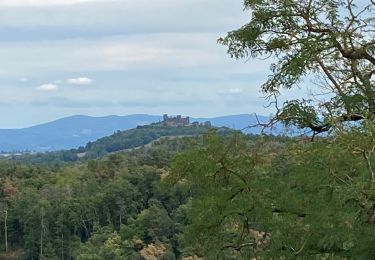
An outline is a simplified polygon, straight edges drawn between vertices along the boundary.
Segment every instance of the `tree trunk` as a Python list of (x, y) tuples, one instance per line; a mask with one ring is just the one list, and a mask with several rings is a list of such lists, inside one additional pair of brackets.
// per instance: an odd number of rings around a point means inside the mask
[(4, 227), (5, 243), (5, 250), (7, 253), (8, 249), (8, 243), (7, 238), (8, 240), (8, 236), (7, 231), (8, 233), (7, 225), (8, 211), (6, 208), (5, 213)]
[(41, 224), (40, 239), (40, 257), (44, 256), (43, 255), (43, 238), (44, 222), (44, 213), (42, 209)]
[(62, 232), (61, 237), (61, 259), (64, 260), (64, 237)]

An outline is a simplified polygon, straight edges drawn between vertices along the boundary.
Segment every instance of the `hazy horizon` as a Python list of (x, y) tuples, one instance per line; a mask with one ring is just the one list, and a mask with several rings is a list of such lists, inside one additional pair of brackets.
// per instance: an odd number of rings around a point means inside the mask
[(150, 2), (146, 1), (114, 0), (110, 1), (94, 0), (45, 1), (41, 0), (14, 0), (0, 2), (0, 32), (3, 36), (0, 45), (1, 68), (0, 73), (0, 112), (3, 116), (0, 124), (0, 128), (21, 128), (77, 114), (96, 116), (136, 114), (181, 114), (202, 117), (249, 113), (270, 114), (263, 106), (265, 102), (258, 88), (268, 75), (269, 62), (259, 60), (250, 62), (232, 60), (226, 52), (226, 48), (217, 44), (217, 39), (225, 35), (228, 31), (238, 28), (249, 19), (250, 13), (243, 10), (242, 1), (216, 0), (188, 1), (157, 0)]
[[(76, 114), (70, 115), (65, 116), (45, 121), (37, 122), (33, 124), (20, 127), (8, 128), (1, 128), (0, 126), (0, 130), (12, 130), (23, 129), (37, 126), (52, 123), (56, 121), (67, 119), (78, 116), (96, 118), (121, 117), (136, 116), (145, 115), (149, 116), (153, 116), (162, 118), (162, 116), (166, 113), (160, 114), (134, 113), (136, 114), (125, 114), (121, 115), (119, 114), (97, 115)], [(236, 114), (223, 114), (221, 115), (203, 116), (196, 115), (182, 114), (183, 117), (189, 116), (188, 117), (197, 119), (198, 118), (200, 119), (205, 118), (210, 119), (215, 118), (230, 117), (234, 116), (247, 115), (251, 116), (255, 114), (253, 113), (240, 113)], [(267, 117), (270, 115), (264, 114), (256, 114), (257, 116), (262, 117)], [(176, 116), (181, 114), (167, 114), (170, 116)]]

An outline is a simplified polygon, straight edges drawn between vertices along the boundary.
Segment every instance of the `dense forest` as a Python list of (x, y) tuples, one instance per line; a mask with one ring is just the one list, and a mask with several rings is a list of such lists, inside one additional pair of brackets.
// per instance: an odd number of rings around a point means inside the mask
[(2, 162), (1, 167), (1, 181), (2, 185), (1, 204), (1, 243), (3, 254), (0, 258), (14, 259), (141, 259), (142, 255), (160, 255), (173, 256), (179, 252), (177, 236), (186, 220), (184, 208), (188, 197), (183, 189), (177, 186), (172, 189), (162, 189), (161, 180), (168, 175), (167, 164), (175, 152), (186, 150), (193, 137), (182, 137), (173, 139), (161, 139), (148, 148), (141, 148), (133, 151), (114, 153), (97, 160), (92, 160), (63, 167), (51, 167), (40, 165), (24, 164), (12, 161)]
[(375, 128), (373, 124), (365, 124), (312, 142), (307, 137), (257, 136), (246, 135), (236, 132), (223, 135), (212, 129), (197, 137), (162, 138), (148, 146), (137, 149), (112, 153), (100, 158), (54, 167), (38, 164), (26, 164), (16, 161), (6, 161), (1, 163), (1, 234), (2, 258), (7, 259), (201, 259), (248, 259), (255, 257), (266, 259), (277, 257), (291, 258), (295, 257), (352, 258), (371, 259), (374, 254), (374, 200), (373, 173), (375, 138)]

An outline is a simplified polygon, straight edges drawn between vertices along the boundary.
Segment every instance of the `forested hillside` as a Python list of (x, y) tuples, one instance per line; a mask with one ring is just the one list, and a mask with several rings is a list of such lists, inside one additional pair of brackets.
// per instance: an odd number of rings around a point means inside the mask
[[(233, 259), (271, 259), (275, 257), (294, 258), (351, 258), (370, 259), (375, 253), (372, 246), (374, 239), (373, 167), (374, 161), (373, 153), (375, 130), (373, 125), (366, 124), (358, 128), (312, 142), (306, 137), (297, 138), (262, 136), (249, 136), (238, 133), (219, 135), (214, 129), (196, 137), (162, 138), (148, 146), (137, 149), (118, 152), (99, 158), (60, 167), (24, 164), (10, 161), (1, 163), (1, 234), (2, 257), (8, 259), (196, 259), (202, 258)], [(362, 135), (363, 131), (369, 131), (370, 135)]]
[[(110, 135), (118, 131), (123, 131), (135, 128), (139, 125), (147, 125), (161, 121), (162, 117), (157, 115), (137, 114), (132, 115), (122, 116), (93, 117), (80, 115), (68, 117), (35, 126), (19, 129), (0, 129), (0, 151), (4, 153), (9, 153), (17, 151), (47, 152), (72, 149), (85, 145), (89, 142), (93, 142), (100, 138)], [(208, 118), (191, 118), (191, 122), (197, 122), (202, 123), (209, 121), (216, 127), (228, 127), (238, 130), (242, 130), (250, 125), (255, 125), (257, 122), (255, 115), (245, 114), (234, 115)], [(246, 129), (247, 133), (251, 133), (255, 134), (260, 132), (261, 127), (255, 127), (250, 129)], [(258, 119), (264, 122), (268, 120), (268, 117), (258, 115)], [(281, 132), (283, 128), (280, 124), (273, 132)]]
[(0, 129), (0, 151), (10, 152), (15, 151), (33, 151), (42, 152), (76, 148), (85, 144), (90, 141), (94, 141), (99, 138), (109, 135), (118, 130), (126, 130), (134, 128), (138, 125), (144, 125), (160, 121), (160, 116), (145, 115), (139, 114), (138, 115), (120, 116), (92, 117), (80, 115), (72, 116), (39, 125), (18, 129)]
[(186, 220), (184, 205), (188, 198), (186, 190), (177, 186), (170, 190), (161, 188), (161, 180), (168, 175), (168, 163), (173, 154), (186, 149), (194, 138), (183, 137), (174, 139), (161, 139), (148, 148), (141, 148), (133, 151), (116, 153), (103, 158), (60, 168), (52, 168), (45, 166), (24, 165), (14, 162), (2, 162), (1, 167), (1, 238), (1, 258), (12, 259), (141, 259), (141, 255), (164, 255), (168, 258), (179, 254), (178, 235)]
[[(65, 150), (52, 152), (18, 155), (11, 156), (5, 159), (16, 160), (26, 162), (53, 165), (59, 165), (80, 160), (83, 160), (97, 158), (113, 152), (124, 150), (139, 148), (145, 145), (148, 145), (162, 137), (175, 137), (177, 138), (187, 136), (198, 136), (210, 129), (212, 127), (202, 124), (190, 125), (170, 126), (159, 123), (149, 125), (139, 126), (133, 129), (122, 131), (118, 131), (111, 135), (99, 139), (93, 142), (89, 142), (85, 147), (80, 147), (77, 149)], [(235, 130), (223, 127), (221, 128), (217, 128), (220, 134), (228, 134)]]

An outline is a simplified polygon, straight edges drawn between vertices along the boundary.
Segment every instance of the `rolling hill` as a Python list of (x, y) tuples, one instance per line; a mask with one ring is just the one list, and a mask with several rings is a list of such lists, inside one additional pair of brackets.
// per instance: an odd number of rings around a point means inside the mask
[[(140, 125), (145, 125), (160, 121), (162, 117), (157, 115), (135, 114), (137, 115), (119, 116), (94, 117), (78, 115), (64, 118), (51, 122), (21, 129), (0, 129), (0, 151), (6, 152), (23, 151), (35, 151), (39, 152), (48, 151), (53, 151), (76, 148), (103, 137), (113, 134), (114, 132), (126, 130), (134, 128)], [(219, 127), (227, 127), (242, 131), (247, 126), (256, 124), (256, 117), (248, 114), (242, 114), (240, 115), (235, 115), (211, 118), (192, 118), (191, 121), (196, 121), (200, 122), (211, 121), (212, 125)], [(249, 133), (259, 133), (259, 128), (245, 129)], [(259, 116), (260, 120), (267, 121), (267, 117)]]

